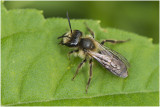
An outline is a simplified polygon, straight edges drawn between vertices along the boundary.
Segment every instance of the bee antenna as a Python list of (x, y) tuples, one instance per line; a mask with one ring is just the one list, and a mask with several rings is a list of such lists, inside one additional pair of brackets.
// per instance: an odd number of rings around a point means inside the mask
[(72, 30), (70, 21), (68, 13), (68, 10), (66, 15), (67, 15), (69, 26), (72, 34)]

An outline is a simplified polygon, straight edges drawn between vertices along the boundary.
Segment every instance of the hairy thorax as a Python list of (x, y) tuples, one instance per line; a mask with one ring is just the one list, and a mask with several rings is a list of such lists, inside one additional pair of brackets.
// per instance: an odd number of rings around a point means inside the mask
[(97, 51), (97, 47), (98, 47), (96, 42), (93, 40), (91, 39), (93, 38), (88, 37), (86, 38), (82, 38), (79, 44), (79, 51), (78, 56), (82, 58), (84, 58), (86, 55), (88, 50), (96, 52)]

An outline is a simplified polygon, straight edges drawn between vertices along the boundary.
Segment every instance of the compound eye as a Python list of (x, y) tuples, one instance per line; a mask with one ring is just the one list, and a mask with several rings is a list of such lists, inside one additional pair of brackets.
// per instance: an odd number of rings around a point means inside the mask
[(77, 35), (75, 36), (80, 37), (82, 36), (82, 32), (78, 30), (74, 30), (73, 33), (73, 35)]

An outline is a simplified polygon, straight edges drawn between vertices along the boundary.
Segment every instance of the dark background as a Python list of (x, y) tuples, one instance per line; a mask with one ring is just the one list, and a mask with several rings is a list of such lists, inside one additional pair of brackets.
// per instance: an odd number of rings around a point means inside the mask
[(68, 10), (70, 18), (81, 19), (90, 19), (101, 20), (101, 26), (106, 28), (108, 27), (115, 28), (135, 33), (152, 38), (154, 43), (158, 43), (159, 41), (159, 1), (5, 1), (4, 3), (7, 9), (32, 8), (36, 9), (43, 10), (44, 17), (48, 18), (49, 17), (62, 17), (66, 18), (66, 11)]

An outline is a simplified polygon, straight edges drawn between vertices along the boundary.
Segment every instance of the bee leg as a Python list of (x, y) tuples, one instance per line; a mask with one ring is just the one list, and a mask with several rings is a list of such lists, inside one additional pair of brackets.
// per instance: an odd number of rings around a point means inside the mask
[(64, 45), (70, 47), (71, 47), (70, 43), (63, 43), (63, 41), (62, 41), (57, 44), (62, 45)]
[(62, 39), (58, 44), (61, 45), (67, 45), (65, 42), (64, 44)]
[(68, 53), (69, 61), (70, 59), (70, 55), (74, 53), (79, 51), (78, 48), (77, 50), (73, 50)]
[(65, 38), (63, 37), (71, 38), (67, 36), (61, 36), (56, 39)]
[(103, 40), (101, 43), (101, 45), (104, 45), (105, 42), (109, 42), (114, 44), (119, 43), (123, 43), (129, 41), (130, 39), (126, 40)]
[(88, 26), (86, 22), (84, 22), (85, 25), (88, 31), (89, 31), (93, 38), (95, 37), (94, 34), (94, 33)]
[(89, 78), (86, 88), (86, 93), (87, 93), (89, 85), (90, 85), (90, 83), (92, 76), (92, 65), (93, 63), (91, 58), (89, 62), (90, 64), (90, 71)]
[(74, 79), (78, 73), (80, 68), (81, 68), (83, 64), (87, 61), (86, 57), (79, 65), (73, 78), (71, 79), (74, 80)]

